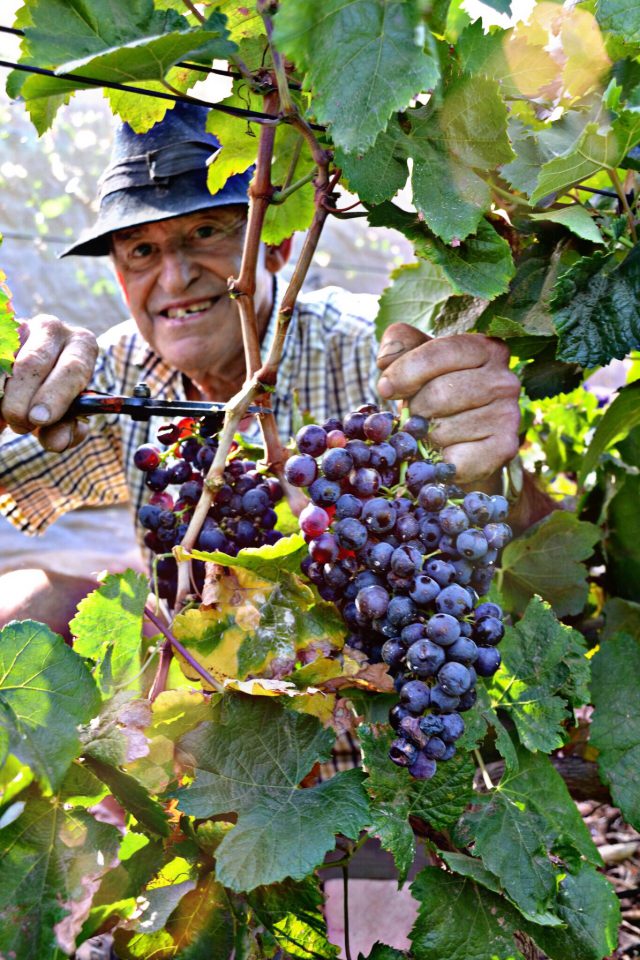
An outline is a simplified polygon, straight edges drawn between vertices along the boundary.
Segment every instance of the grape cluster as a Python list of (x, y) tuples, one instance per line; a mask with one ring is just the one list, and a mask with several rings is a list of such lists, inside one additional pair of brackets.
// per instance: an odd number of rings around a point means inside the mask
[[(205, 418), (198, 420), (188, 418), (173, 424), (161, 426), (157, 433), (157, 444), (147, 443), (137, 448), (133, 458), (135, 466), (145, 473), (144, 483), (152, 492), (151, 499), (138, 510), (138, 521), (145, 530), (144, 543), (154, 554), (161, 554), (155, 562), (154, 588), (161, 597), (173, 602), (177, 584), (177, 564), (171, 553), (172, 547), (182, 541), (202, 490), (205, 477), (213, 461), (218, 444), (212, 423)], [(241, 459), (239, 447), (234, 446), (223, 474), (224, 483), (216, 492), (195, 544), (196, 548), (205, 551), (220, 551), (234, 557), (241, 548), (275, 543), (283, 535), (275, 529), (277, 516), (274, 506), (284, 495), (278, 479), (260, 474), (254, 461)], [(201, 591), (204, 580), (204, 563), (194, 560), (193, 569), (196, 590)]]
[(325, 600), (336, 602), (351, 633), (347, 644), (365, 653), (370, 661), (387, 663), (400, 699), (390, 712), (389, 720), (397, 735), (390, 749), (390, 759), (421, 780), (434, 776), (437, 761), (451, 759), (465, 727), (461, 714), (476, 703), (476, 677), (491, 677), (501, 664), (497, 646), (504, 633), (500, 606), (479, 600), (489, 589), (499, 551), (511, 539), (506, 498), (481, 492), (465, 493), (454, 484), (455, 467), (424, 456), (420, 443), (427, 438), (428, 422), (413, 415), (400, 428), (398, 418), (369, 404), (338, 420), (304, 426), (296, 435), (298, 453), (286, 461), (285, 476), (292, 485), (306, 488), (311, 501), (300, 514), (300, 526), (310, 548), (302, 569)]

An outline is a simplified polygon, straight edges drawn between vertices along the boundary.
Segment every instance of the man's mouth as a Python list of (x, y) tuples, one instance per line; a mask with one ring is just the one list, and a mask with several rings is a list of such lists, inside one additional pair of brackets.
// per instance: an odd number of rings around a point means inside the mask
[(214, 297), (208, 299), (192, 303), (184, 307), (174, 307), (161, 311), (162, 315), (170, 319), (181, 319), (190, 315), (208, 310), (220, 297)]

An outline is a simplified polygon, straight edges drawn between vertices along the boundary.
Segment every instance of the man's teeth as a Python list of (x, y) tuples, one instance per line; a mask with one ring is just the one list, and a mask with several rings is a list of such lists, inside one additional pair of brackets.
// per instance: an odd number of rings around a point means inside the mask
[(202, 311), (207, 309), (212, 305), (213, 301), (211, 298), (207, 300), (193, 304), (186, 308), (171, 308), (166, 311), (167, 318), (176, 319), (182, 318), (190, 314)]

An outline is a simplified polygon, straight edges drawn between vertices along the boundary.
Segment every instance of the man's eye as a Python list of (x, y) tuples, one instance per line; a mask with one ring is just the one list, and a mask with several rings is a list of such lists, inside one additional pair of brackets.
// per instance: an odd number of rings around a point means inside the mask
[(139, 259), (147, 257), (152, 253), (152, 245), (148, 243), (140, 243), (133, 248), (130, 254), (130, 256), (136, 259)]
[(195, 234), (196, 238), (201, 239), (209, 239), (216, 235), (218, 232), (214, 226), (210, 225), (202, 225), (195, 229)]

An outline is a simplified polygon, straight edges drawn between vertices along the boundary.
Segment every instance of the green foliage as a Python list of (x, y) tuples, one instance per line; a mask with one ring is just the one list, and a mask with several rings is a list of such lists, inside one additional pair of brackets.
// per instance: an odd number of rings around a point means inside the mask
[(33, 621), (13, 622), (0, 631), (0, 728), (8, 734), (7, 748), (32, 769), (44, 788), (52, 790), (59, 786), (69, 765), (80, 749), (77, 728), (79, 724), (88, 722), (99, 710), (100, 698), (94, 681), (82, 658), (65, 644), (64, 640), (43, 624)]
[[(317, 93), (313, 108), (317, 120), (330, 126), (334, 142), (346, 151), (362, 151), (372, 144), (394, 110), (404, 109), (418, 92), (435, 86), (439, 72), (437, 62), (420, 40), (418, 7), (395, 0), (350, 0), (346, 3), (332, 0), (320, 6), (310, 5), (302, 0), (290, 0), (280, 8), (275, 21), (275, 40), (278, 48), (308, 74), (308, 81)], [(344, 61), (349, 63), (348, 95), (344, 96), (341, 78)], [(341, 52), (339, 60), (332, 56), (339, 45)], [(391, 70), (395, 78), (393, 85), (387, 80)]]
[[(328, 759), (333, 737), (314, 718), (289, 712), (268, 698), (236, 696), (225, 699), (222, 723), (204, 724), (181, 740), (181, 749), (189, 754), (196, 772), (194, 783), (177, 791), (178, 809), (197, 818), (237, 811), (238, 823), (222, 842), (217, 852), (217, 874), (222, 883), (235, 890), (251, 890), (258, 886), (283, 880), (287, 877), (302, 879), (319, 864), (332, 845), (336, 832), (355, 837), (367, 822), (368, 806), (360, 771), (349, 771), (306, 790), (299, 789), (300, 782), (316, 762)], [(274, 818), (278, 823), (278, 832), (273, 831)]]
[(608, 637), (593, 659), (593, 677), (592, 682), (594, 713), (591, 734), (591, 743), (598, 751), (598, 765), (605, 781), (609, 784), (614, 801), (621, 809), (626, 820), (637, 828), (640, 823), (640, 698), (635, 680), (640, 662), (640, 643), (638, 636), (620, 632)]
[(558, 510), (506, 547), (503, 554), (501, 572), (501, 593), (508, 607), (522, 612), (531, 597), (536, 593), (549, 602), (558, 616), (580, 613), (588, 595), (587, 571), (583, 563), (592, 553), (594, 545), (600, 537), (600, 532), (593, 524), (578, 520), (573, 514)]
[[(4, 273), (0, 269), (0, 374), (7, 373), (11, 371), (14, 356), (19, 346), (18, 330), (11, 301), (11, 294), (8, 286), (4, 283), (5, 277)], [(2, 395), (2, 390), (0, 386), (0, 398)]]
[(108, 574), (101, 586), (80, 602), (77, 613), (70, 625), (70, 630), (74, 637), (74, 651), (97, 662), (96, 677), (103, 693), (112, 693), (117, 685), (128, 684), (140, 673), (139, 658), (143, 611), (149, 592), (148, 578), (129, 570), (122, 574)]
[(559, 278), (554, 297), (551, 303), (554, 324), (559, 334), (558, 358), (567, 362), (576, 362), (587, 368), (603, 364), (614, 358), (622, 358), (637, 344), (640, 337), (640, 316), (637, 305), (640, 292), (640, 259), (634, 249), (620, 265), (615, 257), (598, 253), (589, 258), (583, 258)]
[(428, 867), (418, 875), (411, 888), (413, 894), (420, 904), (419, 915), (411, 935), (413, 951), (416, 960), (441, 960), (444, 956), (451, 960), (524, 960), (522, 953), (515, 947), (514, 934), (517, 929), (517, 912), (508, 902), (492, 893), (471, 879), (454, 876), (434, 867)]
[(453, 825), (469, 803), (472, 793), (473, 766), (467, 754), (461, 753), (445, 765), (440, 765), (433, 779), (427, 782), (413, 781), (405, 770), (392, 766), (388, 759), (389, 746), (393, 738), (391, 730), (375, 733), (373, 729), (364, 725), (359, 729), (364, 765), (369, 775), (365, 785), (373, 803), (371, 832), (380, 839), (382, 846), (393, 854), (400, 881), (404, 882), (415, 857), (415, 841), (408, 817), (415, 816), (431, 824), (434, 829), (445, 830)]
[(537, 597), (530, 601), (523, 617), (514, 628), (507, 628), (506, 635), (501, 646), (503, 666), (494, 679), (492, 690), (494, 705), (507, 710), (516, 726), (521, 741), (529, 750), (549, 752), (563, 744), (564, 740), (562, 724), (568, 717), (567, 702), (573, 706), (588, 702), (589, 664), (585, 657), (586, 648), (581, 634), (562, 624), (556, 619), (550, 607)]
[(18, 960), (39, 960), (53, 956), (55, 945), (55, 926), (61, 923), (85, 896), (116, 854), (120, 835), (115, 827), (99, 822), (83, 810), (68, 810), (58, 797), (40, 798), (33, 789), (25, 796), (21, 813), (14, 821), (0, 830), (0, 949), (4, 955), (12, 955)]

